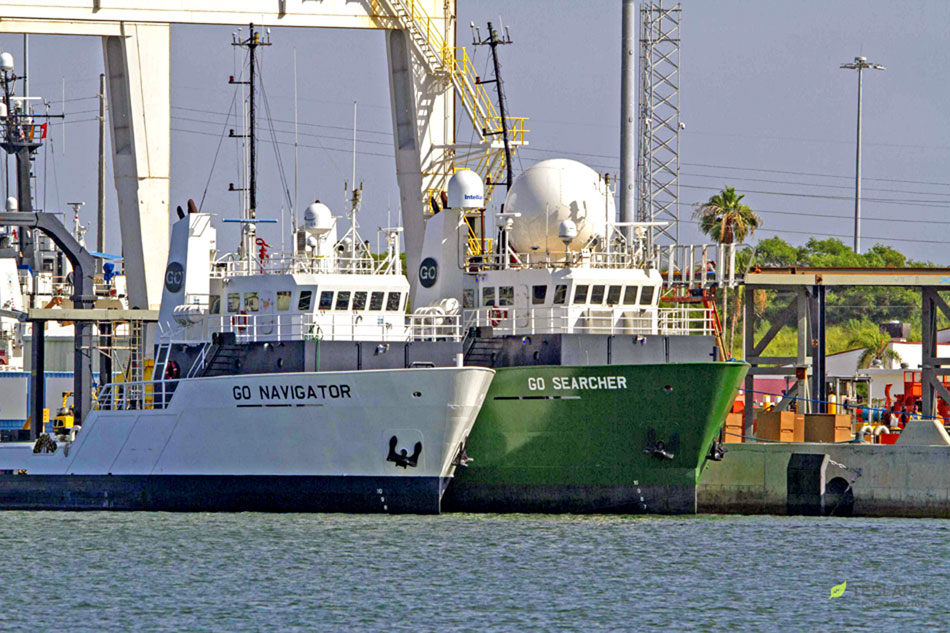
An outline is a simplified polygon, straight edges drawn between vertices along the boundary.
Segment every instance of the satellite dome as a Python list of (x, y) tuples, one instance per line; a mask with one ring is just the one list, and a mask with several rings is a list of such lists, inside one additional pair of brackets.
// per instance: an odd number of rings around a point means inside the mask
[(484, 208), (484, 185), (480, 177), (474, 171), (467, 169), (462, 169), (453, 174), (448, 183), (448, 208), (469, 209), (479, 209)]
[(509, 237), (512, 247), (522, 252), (534, 249), (561, 253), (565, 248), (565, 239), (570, 238), (568, 244), (571, 249), (581, 249), (594, 237), (606, 236), (608, 221), (613, 222), (616, 216), (614, 200), (602, 178), (595, 170), (577, 161), (566, 159), (552, 159), (537, 163), (526, 170), (516, 179), (506, 197), (505, 211), (522, 215), (515, 221)]
[(316, 201), (307, 207), (304, 213), (304, 228), (309, 232), (321, 235), (330, 231), (334, 225), (334, 219), (330, 210), (326, 205), (318, 201)]
[(0, 55), (0, 70), (7, 72), (12, 72), (14, 69), (14, 59), (11, 53), (7, 52), (2, 52)]

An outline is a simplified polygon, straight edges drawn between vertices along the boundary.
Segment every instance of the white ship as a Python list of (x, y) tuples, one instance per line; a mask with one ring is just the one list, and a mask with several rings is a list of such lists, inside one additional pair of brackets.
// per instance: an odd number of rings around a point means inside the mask
[[(32, 442), (0, 442), (0, 507), (28, 509), (100, 509), (406, 512), (436, 513), (493, 376), (491, 369), (461, 366), (462, 334), (457, 318), (404, 314), (408, 284), (399, 267), (398, 230), (388, 230), (387, 256), (375, 261), (353, 227), (342, 240), (335, 239), (335, 220), (324, 205), (309, 207), (304, 228), (297, 232), (294, 252), (285, 257), (242, 249), (242, 254), (219, 256), (210, 214), (189, 213), (174, 224), (161, 312), (155, 376), (149, 381), (112, 383), (99, 389), (97, 406), (77, 432)], [(255, 242), (253, 224), (244, 224), (244, 244)]]
[(336, 217), (319, 201), (309, 206), (288, 254), (271, 253), (256, 226), (269, 220), (257, 218), (254, 103), (256, 47), (264, 44), (252, 27), (248, 39), (234, 43), (249, 49), (249, 87), (249, 178), (241, 223), (241, 242), (237, 253), (219, 253), (211, 214), (201, 213), (191, 201), (173, 225), (151, 375), (100, 385), (92, 412), (74, 425), (54, 425), (54, 436), (42, 435), (34, 442), (0, 442), (0, 508), (225, 511), (324, 511), (436, 513), (457, 464), (466, 462), (465, 443), (494, 375), (493, 369), (463, 366), (462, 329), (454, 299), (414, 316), (406, 315), (409, 286), (400, 266), (399, 228), (382, 229), (386, 253), (374, 255), (356, 230), (362, 187), (353, 187), (348, 230), (338, 239)]

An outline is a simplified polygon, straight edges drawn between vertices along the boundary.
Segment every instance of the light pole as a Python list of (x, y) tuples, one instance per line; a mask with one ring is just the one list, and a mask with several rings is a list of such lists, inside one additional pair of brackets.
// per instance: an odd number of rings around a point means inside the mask
[(854, 240), (854, 253), (860, 253), (860, 201), (861, 179), (861, 147), (862, 125), (862, 77), (864, 69), (881, 70), (887, 69), (882, 65), (868, 62), (866, 57), (860, 56), (854, 58), (854, 62), (842, 64), (840, 68), (844, 69), (857, 70), (858, 80), (857, 125), (856, 160), (855, 191), (855, 217)]

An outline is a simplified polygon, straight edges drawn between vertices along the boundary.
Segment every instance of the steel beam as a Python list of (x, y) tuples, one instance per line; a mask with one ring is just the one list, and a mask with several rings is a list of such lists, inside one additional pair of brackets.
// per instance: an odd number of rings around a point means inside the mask
[[(0, 15), (4, 16), (2, 22), (43, 21), (59, 25), (61, 34), (87, 34), (70, 31), (75, 25), (133, 22), (224, 25), (245, 25), (251, 22), (268, 26), (347, 28), (372, 29), (393, 28), (393, 21), (376, 0), (356, 2), (349, 0), (274, 0), (263, 2), (259, 0), (204, 0), (156, 2), (152, 0), (45, 0), (41, 3), (28, 0), (7, 0), (0, 3)], [(441, 15), (441, 2), (424, 2), (431, 16)]]
[[(415, 291), (425, 231), (423, 212), (425, 191), (445, 190), (453, 163), (448, 155), (454, 142), (454, 91), (448, 79), (427, 73), (422, 59), (413, 51), (409, 35), (404, 31), (390, 31), (387, 35), (387, 50), (397, 181), (399, 187), (407, 262), (406, 272), (413, 290), (412, 304), (416, 306)], [(453, 31), (446, 41), (454, 41), (454, 25)]]
[(118, 199), (123, 252), (128, 283), (130, 308), (157, 309), (161, 300), (164, 268), (167, 261), (169, 230), (170, 112), (170, 28), (168, 24), (124, 24), (125, 37), (104, 37), (103, 44), (111, 116), (110, 123), (113, 153), (114, 180)]
[(42, 432), (41, 427), (43, 423), (43, 413), (45, 406), (45, 323), (32, 322), (31, 327), (32, 340), (31, 347), (31, 364), (30, 387), (31, 398), (30, 407), (31, 414), (30, 439), (35, 441)]

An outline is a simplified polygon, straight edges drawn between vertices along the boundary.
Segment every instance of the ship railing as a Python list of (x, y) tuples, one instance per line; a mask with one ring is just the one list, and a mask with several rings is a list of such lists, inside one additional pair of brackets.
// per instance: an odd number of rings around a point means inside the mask
[(309, 340), (356, 341), (360, 340), (401, 342), (425, 340), (447, 340), (460, 341), (462, 337), (461, 317), (457, 315), (411, 315), (335, 314), (331, 312), (329, 317), (304, 314), (240, 314), (206, 315), (200, 321), (168, 335), (169, 341), (181, 343), (199, 343), (211, 340), (213, 334), (233, 333), (237, 343), (278, 342)]
[(113, 382), (100, 386), (98, 390), (94, 408), (98, 410), (149, 410), (164, 409), (168, 407), (180, 379), (168, 379), (163, 376), (149, 380)]
[(588, 249), (571, 251), (534, 251), (505, 254), (495, 253), (487, 253), (468, 256), (466, 262), (467, 267), (470, 271), (485, 269), (493, 270), (504, 269), (535, 269), (568, 268), (627, 269), (638, 267), (638, 262), (629, 252), (615, 251), (599, 251)]
[(431, 341), (435, 340), (460, 342), (463, 338), (462, 314), (437, 315), (412, 314), (406, 316), (406, 321), (410, 334), (410, 341)]
[(301, 254), (288, 254), (274, 253), (265, 258), (241, 259), (223, 258), (214, 263), (211, 272), (211, 278), (223, 278), (267, 274), (386, 274), (387, 270), (381, 264), (383, 260), (378, 260), (365, 256), (349, 257), (339, 254), (332, 256), (313, 256)]
[(668, 335), (696, 335), (713, 336), (715, 332), (715, 314), (711, 307), (685, 305), (674, 307), (658, 308), (658, 333)]
[(465, 331), (478, 327), (491, 327), (493, 335), (570, 334), (633, 335), (665, 334), (674, 335), (712, 335), (714, 331), (711, 310), (707, 308), (698, 306), (637, 308), (605, 306), (601, 308), (540, 307), (518, 308), (511, 306), (492, 306), (464, 311)]

